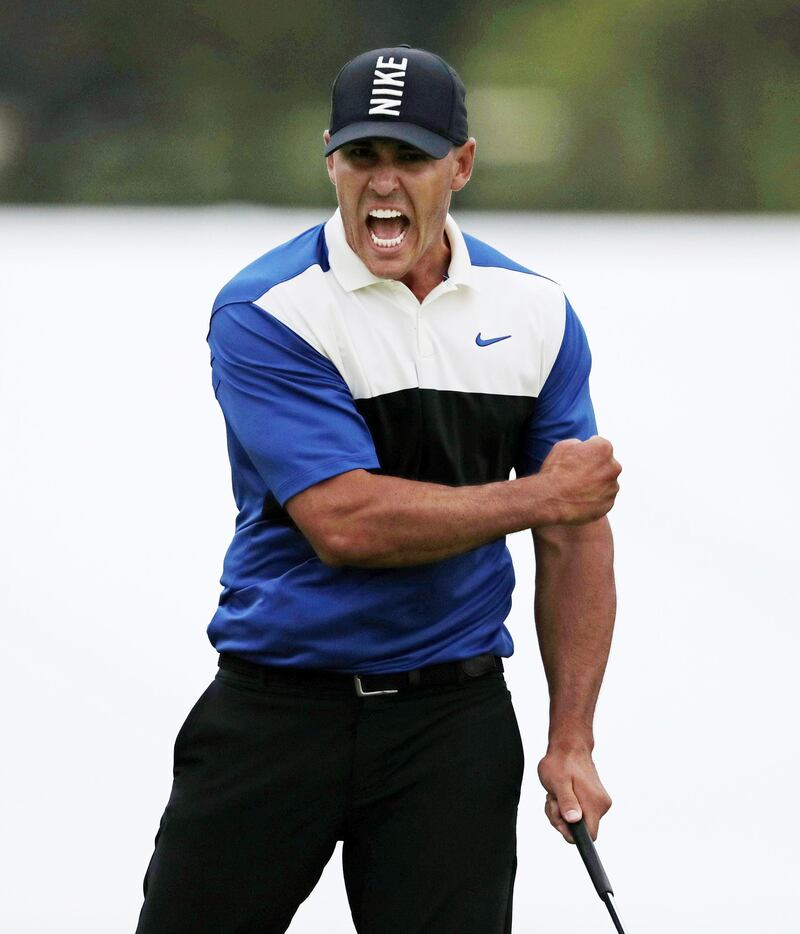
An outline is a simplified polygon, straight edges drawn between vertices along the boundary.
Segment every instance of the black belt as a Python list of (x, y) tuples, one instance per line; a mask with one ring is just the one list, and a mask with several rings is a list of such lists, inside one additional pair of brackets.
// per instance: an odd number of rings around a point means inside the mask
[(354, 691), (359, 696), (395, 693), (401, 690), (424, 686), (460, 683), (491, 672), (503, 672), (502, 657), (487, 653), (457, 661), (437, 664), (409, 671), (368, 674), (348, 674), (326, 670), (263, 665), (226, 653), (220, 653), (218, 664), (220, 668), (248, 675), (264, 683), (288, 684), (313, 687), (318, 686), (332, 686)]

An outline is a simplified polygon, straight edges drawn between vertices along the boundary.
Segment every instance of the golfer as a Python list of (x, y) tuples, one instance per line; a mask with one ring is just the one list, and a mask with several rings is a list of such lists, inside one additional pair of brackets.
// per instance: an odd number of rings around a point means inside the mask
[(606, 517), (618, 490), (619, 467), (608, 441), (598, 436), (589, 391), (590, 354), (583, 328), (560, 286), (462, 232), (448, 212), (452, 194), (468, 184), (477, 146), (468, 133), (464, 86), (453, 68), (431, 52), (400, 46), (369, 51), (347, 63), (336, 78), (324, 151), (339, 207), (332, 217), (263, 255), (227, 283), (214, 303), (208, 336), (213, 389), (224, 417), (238, 517), (222, 573), (223, 591), (207, 633), (219, 656), (219, 671), (188, 714), (175, 740), (173, 783), (145, 878), (138, 934), (277, 934), (285, 931), (341, 840), (344, 881), (353, 923), (359, 934), (505, 934), (510, 931), (516, 866), (516, 821), (524, 763), (523, 747), (501, 660), (514, 652), (506, 626), (515, 579), (505, 535), (530, 528), (536, 552), (535, 618), (551, 700), (548, 745), (539, 767), (549, 821), (569, 841), (567, 822), (583, 816), (593, 838), (610, 801), (593, 765), (593, 713), (608, 654), (615, 611), (611, 532)]

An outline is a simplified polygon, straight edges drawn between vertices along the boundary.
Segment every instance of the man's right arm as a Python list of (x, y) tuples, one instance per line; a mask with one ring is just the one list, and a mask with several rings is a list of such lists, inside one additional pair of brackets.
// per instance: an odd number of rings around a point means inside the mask
[(549, 453), (538, 471), (514, 480), (460, 487), (415, 481), (369, 472), (380, 466), (373, 441), (348, 388), (334, 364), (265, 310), (247, 301), (220, 306), (212, 315), (208, 336), (215, 393), (229, 427), (258, 475), (327, 564), (369, 567), (398, 567), (429, 563), (465, 552), (520, 529), (590, 521), (603, 515), (613, 506), (619, 470), (609, 443), (596, 435), (583, 443), (574, 439), (548, 444)]
[(367, 567), (399, 567), (432, 562), (460, 554), (515, 531), (557, 524), (576, 524), (598, 519), (609, 511), (619, 488), (617, 481), (620, 470), (610, 443), (597, 435), (587, 441), (565, 440), (554, 446), (537, 474), (508, 481), (457, 487), (372, 474), (364, 470), (351, 470), (316, 484), (291, 497), (285, 504), (290, 515), (325, 564)]

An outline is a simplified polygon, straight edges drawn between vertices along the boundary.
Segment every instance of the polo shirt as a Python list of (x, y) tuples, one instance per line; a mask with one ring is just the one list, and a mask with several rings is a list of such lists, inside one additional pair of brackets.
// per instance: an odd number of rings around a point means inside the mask
[(374, 276), (347, 243), (339, 210), (329, 219), (265, 254), (236, 275), (215, 298), (208, 334), (213, 390), (223, 412), (237, 513), (234, 536), (224, 558), (219, 605), (206, 631), (215, 648), (262, 664), (325, 669), (347, 673), (401, 671), (489, 652), (508, 658), (514, 643), (504, 623), (511, 607), (515, 573), (504, 537), (444, 560), (400, 568), (331, 567), (322, 562), (284, 508), (288, 499), (314, 484), (353, 469), (454, 486), (499, 481), (536, 472), (554, 443), (565, 438), (587, 439), (597, 432), (588, 384), (591, 358), (584, 330), (560, 286), (462, 232), (449, 214), (444, 225), (452, 253), (447, 275), (421, 303), (403, 283)]

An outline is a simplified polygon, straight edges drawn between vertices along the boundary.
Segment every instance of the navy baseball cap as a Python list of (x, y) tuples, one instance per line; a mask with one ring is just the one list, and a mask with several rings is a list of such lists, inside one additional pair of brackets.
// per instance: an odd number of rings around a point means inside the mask
[(453, 146), (463, 144), (468, 138), (464, 85), (455, 70), (440, 57), (428, 51), (402, 45), (378, 49), (361, 54), (343, 66), (333, 83), (330, 128), (331, 138), (325, 149), (326, 156), (348, 142), (371, 137), (389, 138), (409, 143), (436, 159), (443, 158)]

